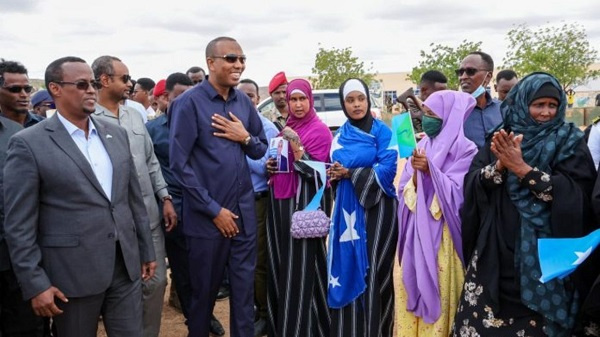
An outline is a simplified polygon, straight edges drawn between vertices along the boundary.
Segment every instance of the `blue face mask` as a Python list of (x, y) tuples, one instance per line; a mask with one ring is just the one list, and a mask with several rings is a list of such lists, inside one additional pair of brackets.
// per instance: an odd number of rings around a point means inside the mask
[[(471, 97), (477, 98), (486, 92), (486, 90), (483, 86), (483, 85), (485, 81), (485, 77), (483, 82), (477, 88), (471, 95), (473, 96)], [(488, 73), (487, 72), (485, 76), (487, 76)]]
[(422, 120), (422, 128), (425, 133), (429, 138), (433, 138), (435, 137), (441, 132), (443, 120), (439, 118), (432, 117), (427, 115), (423, 115)]
[(471, 97), (477, 98), (482, 95), (486, 91), (484, 87), (481, 84), (471, 95), (473, 96)]

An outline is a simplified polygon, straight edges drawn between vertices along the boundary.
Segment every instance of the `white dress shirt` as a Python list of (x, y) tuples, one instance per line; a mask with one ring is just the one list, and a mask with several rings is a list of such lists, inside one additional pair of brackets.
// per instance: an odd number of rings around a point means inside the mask
[[(74, 141), (81, 152), (87, 160), (102, 188), (109, 200), (111, 199), (113, 169), (111, 160), (91, 119), (88, 119), (88, 129), (89, 127), (88, 137), (85, 136), (85, 132), (66, 119), (57, 111), (58, 118)], [(112, 136), (106, 134), (107, 138)]]

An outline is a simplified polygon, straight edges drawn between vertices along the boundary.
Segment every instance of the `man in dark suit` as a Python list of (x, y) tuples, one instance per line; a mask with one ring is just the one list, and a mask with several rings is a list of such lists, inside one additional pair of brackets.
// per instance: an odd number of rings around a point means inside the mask
[(6, 157), (6, 153), (10, 137), (24, 128), (19, 121), (13, 121), (5, 116), (9, 116), (14, 118), (28, 115), (30, 85), (26, 67), (18, 62), (0, 59), (0, 111), (2, 111), (0, 119), (0, 336), (5, 337), (21, 336), (36, 337), (44, 337), (44, 319), (34, 314), (29, 303), (23, 300), (20, 287), (12, 269), (4, 234), (3, 223), (4, 217), (2, 179), (2, 174)]
[(209, 73), (208, 79), (188, 90), (171, 103), (169, 145), (170, 165), (176, 178), (180, 183), (183, 195), (183, 232), (187, 239), (192, 295), (188, 325), (191, 337), (208, 337), (211, 314), (226, 265), (228, 269), (231, 291), (230, 303), (231, 313), (231, 336), (254, 336), (253, 284), (256, 255), (256, 219), (253, 187), (246, 158), (259, 159), (266, 153), (267, 145), (261, 122), (253, 104), (245, 94), (235, 88), (245, 67), (245, 57), (239, 44), (233, 38), (221, 37), (210, 42), (205, 50)]
[(24, 299), (30, 300), (35, 313), (40, 316), (53, 317), (60, 337), (96, 337), (98, 316), (102, 315), (109, 336), (142, 336), (142, 309), (141, 279), (148, 279), (153, 275), (156, 263), (145, 209), (125, 130), (118, 126), (100, 122), (90, 117), (95, 108), (97, 83), (94, 79), (91, 68), (81, 58), (65, 57), (52, 62), (46, 70), (45, 83), (56, 104), (57, 112), (54, 116), (13, 136), (9, 143), (4, 173), (6, 238), (13, 267), (22, 289)]

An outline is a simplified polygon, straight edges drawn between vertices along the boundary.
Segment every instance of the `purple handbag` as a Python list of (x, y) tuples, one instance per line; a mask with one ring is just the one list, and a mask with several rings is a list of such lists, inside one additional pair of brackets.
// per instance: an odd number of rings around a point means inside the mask
[[(331, 225), (331, 221), (324, 211), (320, 209), (312, 210), (297, 210), (300, 196), (301, 183), (299, 184), (297, 189), (296, 200), (296, 210), (292, 215), (290, 232), (292, 237), (296, 239), (317, 238), (324, 237), (328, 235)], [(311, 201), (311, 204), (315, 198), (321, 199), (325, 188), (325, 182), (323, 182), (322, 190), (318, 190), (317, 177), (317, 173), (315, 170), (315, 184), (317, 188), (317, 192)]]
[(290, 233), (293, 238), (298, 239), (313, 238), (324, 237), (328, 235), (331, 221), (321, 209), (313, 211), (297, 211), (293, 213), (292, 217)]

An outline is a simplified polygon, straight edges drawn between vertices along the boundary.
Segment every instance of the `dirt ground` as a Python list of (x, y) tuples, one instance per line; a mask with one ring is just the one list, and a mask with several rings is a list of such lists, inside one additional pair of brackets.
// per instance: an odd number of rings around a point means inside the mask
[[(161, 324), (161, 328), (160, 337), (187, 337), (187, 328), (185, 324), (183, 315), (177, 311), (172, 307), (168, 305), (168, 290), (165, 295), (165, 299)], [(217, 301), (215, 308), (215, 315), (223, 325), (226, 331), (225, 337), (229, 337), (229, 301), (227, 300)], [(395, 265), (394, 274), (394, 283), (397, 292), (397, 286), (400, 279), (399, 268)], [(99, 327), (98, 337), (106, 337), (106, 334), (101, 323)]]
[[(170, 306), (168, 305), (168, 301), (170, 281), (166, 291), (161, 326), (160, 337), (187, 337), (187, 328), (185, 324), (183, 315)], [(217, 301), (214, 312), (216, 316), (223, 325), (226, 331), (225, 337), (229, 337), (229, 301), (227, 300)], [(394, 284), (397, 293), (400, 280), (399, 266), (396, 264), (394, 268)], [(395, 180), (396, 186), (398, 182), (405, 160), (399, 160), (398, 173)], [(107, 337), (102, 325), (101, 323), (99, 327), (98, 337)]]
[[(160, 337), (187, 337), (188, 333), (187, 328), (185, 324), (183, 315), (168, 304), (169, 294), (170, 280), (166, 291), (162, 317)], [(229, 337), (229, 301), (226, 299), (221, 301), (217, 301), (214, 313), (223, 325), (226, 331), (225, 336)], [(99, 325), (98, 337), (105, 337), (107, 336), (101, 323)]]

